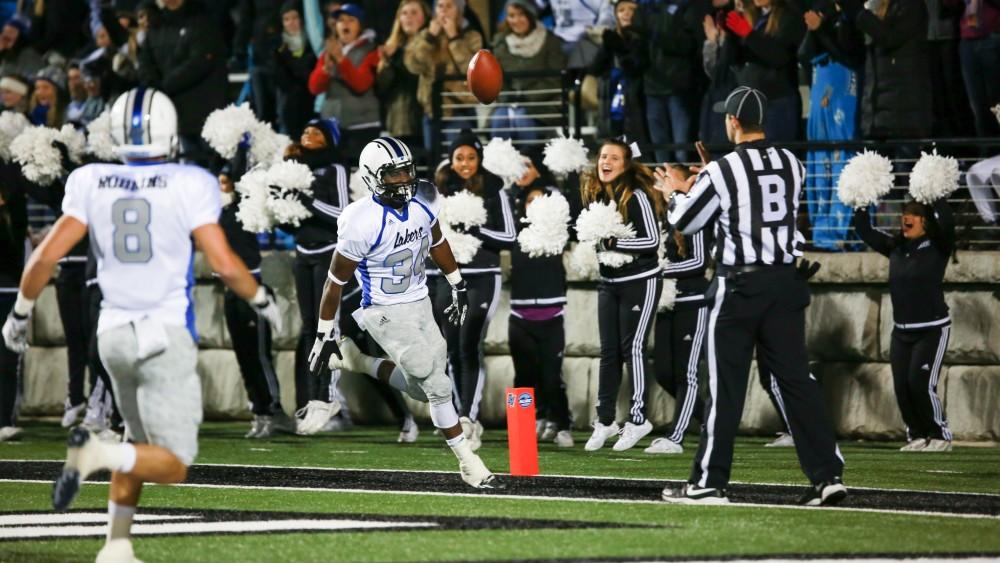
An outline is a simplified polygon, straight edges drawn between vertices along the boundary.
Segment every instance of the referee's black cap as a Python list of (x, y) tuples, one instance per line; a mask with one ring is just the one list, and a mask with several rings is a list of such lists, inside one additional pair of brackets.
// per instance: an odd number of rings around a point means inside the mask
[(718, 102), (712, 107), (715, 112), (735, 116), (741, 123), (763, 125), (767, 108), (767, 97), (758, 90), (745, 86), (741, 86), (733, 90), (724, 102)]

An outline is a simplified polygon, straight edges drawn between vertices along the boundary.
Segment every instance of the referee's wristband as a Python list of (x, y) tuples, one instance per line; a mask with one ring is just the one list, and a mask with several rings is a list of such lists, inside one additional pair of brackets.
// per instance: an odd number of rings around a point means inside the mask
[(22, 318), (30, 316), (34, 306), (35, 300), (26, 298), (19, 290), (13, 309), (14, 314)]
[(445, 274), (444, 276), (451, 286), (454, 287), (461, 283), (463, 278), (462, 277), (459, 269), (456, 268), (453, 272)]

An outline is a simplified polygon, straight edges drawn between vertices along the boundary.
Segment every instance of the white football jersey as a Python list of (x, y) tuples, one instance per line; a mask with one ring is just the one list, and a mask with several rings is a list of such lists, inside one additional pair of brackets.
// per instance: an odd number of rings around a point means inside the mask
[(193, 283), (193, 247), (191, 232), (201, 226), (217, 222), (220, 212), (220, 191), (217, 179), (205, 170), (195, 166), (168, 163), (147, 165), (90, 164), (73, 171), (67, 180), (62, 212), (88, 225), (91, 246), (98, 260), (97, 279), (103, 294), (98, 334), (147, 316), (167, 325), (187, 327), (196, 339), (191, 294)]
[(425, 264), (432, 242), (432, 227), (437, 221), (437, 208), (420, 197), (413, 198), (403, 210), (397, 210), (383, 205), (370, 196), (349, 204), (343, 211), (338, 221), (338, 237), (337, 252), (346, 257), (359, 263), (355, 275), (362, 290), (362, 307), (408, 303), (420, 300), (427, 296)]

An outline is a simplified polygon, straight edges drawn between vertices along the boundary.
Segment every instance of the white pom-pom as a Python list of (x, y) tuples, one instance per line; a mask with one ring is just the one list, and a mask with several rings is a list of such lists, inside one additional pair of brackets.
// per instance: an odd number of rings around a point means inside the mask
[(922, 153), (920, 158), (911, 170), (909, 181), (909, 193), (916, 200), (925, 204), (930, 204), (951, 194), (958, 188), (960, 176), (959, 164), (955, 158), (939, 155), (935, 149), (932, 153)]
[(48, 186), (64, 174), (61, 157), (59, 150), (53, 146), (53, 142), (59, 139), (60, 131), (51, 128), (38, 126), (33, 126), (25, 129), (10, 145), (10, 150), (15, 161), (20, 164), (24, 175), (30, 182), (44, 186)]
[[(271, 215), (271, 221), (275, 224), (291, 224), (298, 227), (303, 220), (311, 216), (312, 212), (297, 198), (293, 192), (303, 192), (308, 194), (312, 192), (311, 186), (315, 178), (308, 166), (294, 161), (283, 161), (268, 168), (264, 175), (263, 180), (269, 188), (266, 206)], [(278, 187), (278, 193), (273, 193), (272, 187)]]
[(891, 190), (894, 184), (891, 161), (877, 152), (866, 150), (850, 159), (841, 172), (838, 182), (837, 193), (841, 202), (855, 209), (863, 208), (872, 205)]
[(351, 201), (357, 201), (368, 197), (371, 193), (363, 179), (361, 170), (359, 169), (351, 173), (349, 180), (349, 196)]
[[(635, 237), (635, 230), (629, 225), (625, 225), (621, 216), (614, 203), (593, 202), (585, 209), (581, 213), (576, 222), (577, 237), (582, 243), (587, 242), (595, 244), (602, 240), (612, 238), (618, 239)], [(636, 258), (632, 255), (614, 251), (602, 251), (597, 253), (598, 260), (601, 264), (612, 267), (620, 267), (633, 261)]]
[(21, 113), (12, 111), (3, 111), (0, 115), (0, 160), (9, 161), (11, 157), (10, 145), (30, 124), (26, 117)]
[(227, 160), (235, 156), (239, 143), (244, 140), (244, 136), (258, 128), (260, 125), (247, 102), (239, 106), (231, 105), (211, 112), (206, 119), (202, 131), (202, 136), (209, 146)]
[(65, 145), (71, 161), (76, 163), (80, 163), (86, 150), (86, 137), (84, 133), (78, 130), (72, 124), (65, 124), (58, 132), (55, 139)]
[(596, 248), (594, 243), (577, 243), (570, 252), (568, 265), (570, 270), (577, 274), (581, 279), (592, 279), (596, 278), (599, 272)]
[(676, 298), (678, 293), (677, 288), (677, 280), (672, 278), (663, 279), (663, 289), (658, 304), (658, 311), (663, 311), (672, 310), (675, 304)]
[(560, 130), (560, 135), (548, 141), (544, 149), (544, 155), (543, 164), (551, 170), (557, 177), (564, 177), (572, 173), (582, 172), (589, 164), (588, 151), (582, 140), (564, 136)]
[(111, 131), (111, 118), (110, 111), (106, 110), (87, 125), (87, 152), (102, 161), (111, 162), (115, 162), (120, 160), (114, 149), (115, 147)]
[(269, 188), (266, 180), (267, 170), (262, 168), (256, 168), (246, 173), (236, 185), (236, 190), (240, 193), (241, 197), (236, 215), (246, 231), (257, 233), (270, 231), (273, 225), (272, 217), (267, 206), (269, 195)]
[(483, 225), (486, 221), (487, 215), (482, 198), (466, 190), (461, 190), (453, 195), (446, 197), (442, 200), (442, 209), (439, 215), (441, 220), (450, 226), (461, 225), (468, 227)]
[(569, 238), (568, 225), (570, 221), (570, 214), (569, 203), (559, 191), (535, 198), (527, 208), (526, 217), (522, 220), (530, 226), (522, 230), (517, 237), (521, 250), (531, 257), (552, 256), (561, 254), (564, 250)]
[(442, 235), (448, 242), (454, 257), (459, 264), (467, 263), (471, 261), (480, 248), (482, 243), (479, 239), (466, 233), (455, 230), (449, 225), (441, 221)]
[(250, 136), (249, 140), (250, 146), (248, 157), (249, 165), (278, 163), (283, 161), (284, 151), (291, 143), (291, 139), (286, 135), (277, 133), (268, 123), (257, 122), (249, 132)]
[(283, 190), (296, 190), (311, 193), (311, 187), (316, 178), (307, 165), (293, 161), (283, 161), (268, 167), (266, 175), (268, 184), (280, 187)]
[(991, 110), (995, 116), (999, 123), (1000, 121), (1000, 104), (997, 104), (997, 105), (991, 108)]
[(505, 185), (511, 184), (523, 177), (527, 169), (525, 158), (514, 146), (511, 140), (494, 137), (483, 147), (483, 167), (502, 179)]

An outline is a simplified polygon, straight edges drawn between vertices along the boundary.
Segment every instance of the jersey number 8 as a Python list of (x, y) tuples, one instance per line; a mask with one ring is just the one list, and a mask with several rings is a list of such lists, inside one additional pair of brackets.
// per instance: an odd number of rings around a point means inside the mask
[(116, 200), (112, 206), (112, 223), (114, 227), (113, 238), (113, 252), (116, 259), (122, 263), (147, 263), (152, 257), (152, 245), (149, 227), (151, 219), (151, 208), (149, 202), (143, 199), (123, 199)]

